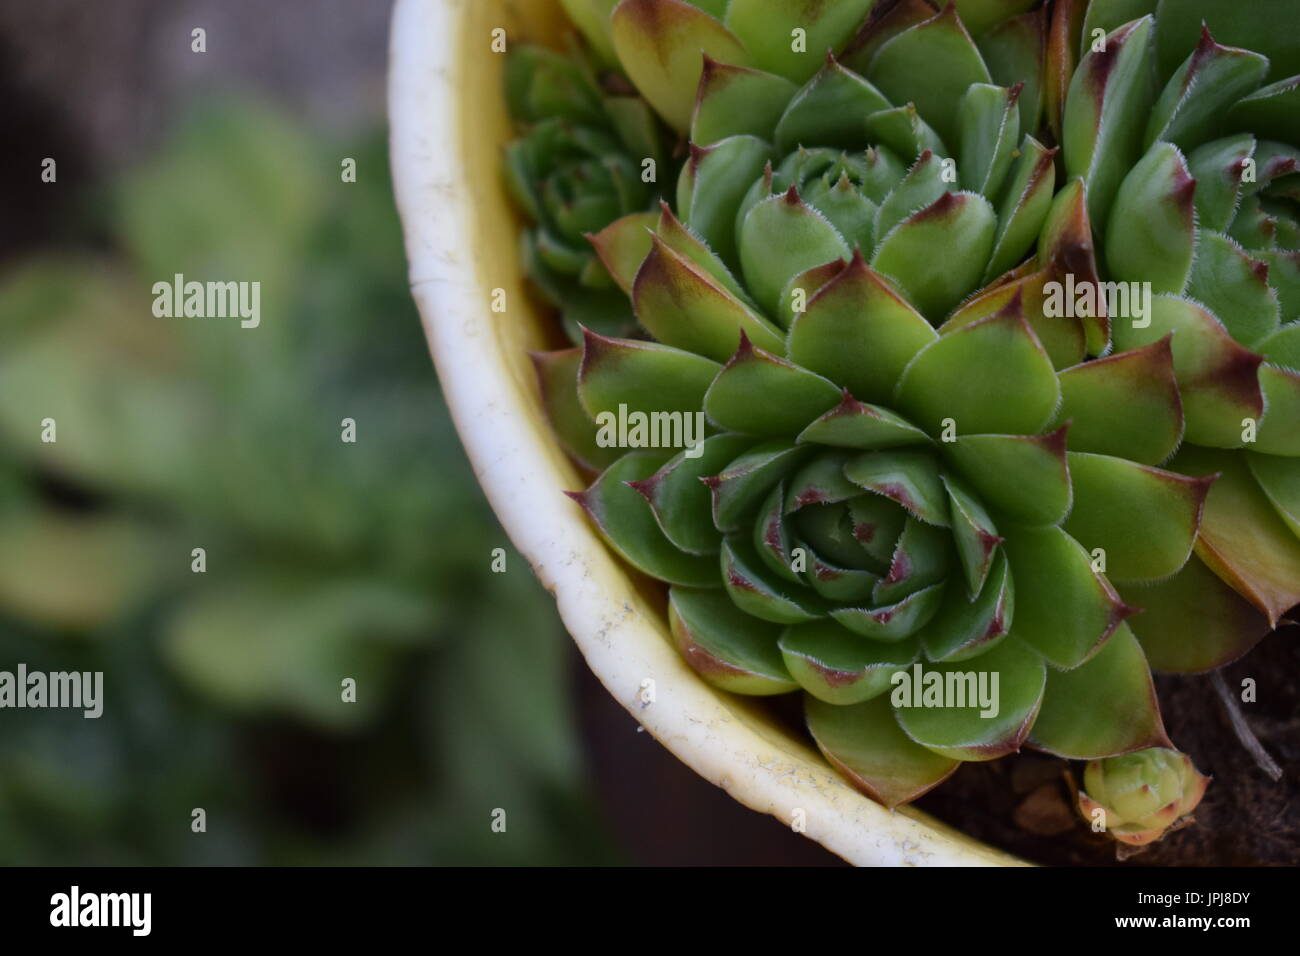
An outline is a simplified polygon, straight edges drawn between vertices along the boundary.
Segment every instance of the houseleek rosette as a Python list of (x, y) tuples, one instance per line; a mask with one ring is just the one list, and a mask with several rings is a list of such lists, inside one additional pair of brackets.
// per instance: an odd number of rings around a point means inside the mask
[(1090, 823), (1098, 823), (1116, 840), (1134, 846), (1143, 846), (1161, 838), (1169, 827), (1181, 820), (1199, 804), (1209, 784), (1209, 779), (1198, 772), (1187, 755), (1165, 748), (1151, 748), (1146, 750), (1090, 762), (1084, 772), (1085, 790), (1078, 794), (1079, 810)]
[[(1110, 31), (1101, 50), (1091, 50), (1085, 33), (1082, 60), (1068, 88), (1062, 120), (1062, 155), (1071, 190), (1087, 195), (1084, 211), (1098, 237), (1109, 279), (1148, 284), (1155, 294), (1149, 319), (1115, 318), (1112, 329), (1116, 352), (1143, 349), (1169, 337), (1186, 424), (1184, 443), (1166, 467), (1192, 476), (1219, 475), (1209, 494), (1194, 557), (1178, 575), (1150, 586), (1121, 589), (1126, 599), (1148, 610), (1132, 623), (1157, 668), (1178, 671), (1207, 671), (1241, 655), (1300, 599), (1300, 267), (1300, 76), (1285, 76), (1300, 67), (1300, 56), (1283, 48), (1278, 59), (1216, 41), (1216, 31), (1235, 42), (1274, 48), (1276, 17), (1300, 17), (1300, 5), (1293, 1), (1214, 10), (1204, 3), (1092, 4), (1085, 28)], [(1156, 65), (1166, 67), (1164, 83), (1151, 81)], [(1179, 60), (1173, 38), (1187, 38)]]
[[(535, 225), (522, 236), (522, 254), (529, 277), (550, 303), (561, 310), (572, 335), (579, 325), (623, 332), (632, 324), (628, 303), (597, 258), (586, 237), (625, 215), (649, 209), (659, 194), (658, 177), (666, 173), (658, 121), (643, 100), (629, 93), (611, 94), (602, 89), (593, 71), (581, 60), (531, 45), (511, 51), (507, 65), (507, 97), (512, 115), (523, 134), (507, 146), (505, 160), (506, 180), (517, 205)], [(646, 182), (644, 161), (653, 159), (655, 182)]]
[[(619, 456), (578, 499), (619, 553), (640, 570), (670, 584), (671, 626), (684, 655), (704, 678), (726, 689), (759, 695), (806, 690), (810, 729), (829, 759), (889, 806), (915, 798), (966, 760), (988, 759), (1018, 750), (1027, 739), (1056, 754), (1087, 759), (1166, 743), (1143, 653), (1125, 621), (1132, 613), (1100, 566), (1126, 581), (1156, 580), (1177, 573), (1191, 552), (1208, 483), (1154, 467), (1177, 445), (1183, 427), (1168, 340), (1121, 357), (1059, 369), (1025, 317), (1021, 296), (984, 295), (938, 330), (858, 251), (794, 274), (786, 285), (812, 289), (804, 312), (764, 311), (702, 242), (666, 211), (633, 285), (637, 317), (658, 342), (587, 336), (583, 348), (539, 361), (552, 416), (572, 447), (597, 447), (595, 419), (607, 412), (704, 412), (712, 430), (699, 449), (599, 449)], [(999, 689), (995, 716), (977, 706), (893, 707), (893, 678), (917, 665), (941, 675), (983, 672)], [(829, 244), (839, 233), (791, 191), (751, 210), (783, 216), (783, 226), (755, 236), (818, 233)], [(1125, 436), (1110, 435), (1104, 425), (1135, 403), (1164, 417), (1164, 428)], [(781, 248), (746, 249), (739, 250), (769, 277), (791, 271), (790, 255)]]
[[(567, 451), (599, 477), (575, 497), (627, 562), (669, 586), (669, 623), (683, 655), (711, 684), (748, 695), (804, 691), (809, 728), (828, 759), (864, 790), (890, 807), (916, 798), (967, 760), (987, 760), (1031, 745), (1071, 759), (1169, 752), (1146, 661), (1176, 671), (1210, 670), (1246, 652), (1300, 595), (1300, 481), (1293, 468), (1300, 440), (1295, 233), (1293, 81), (1276, 82), (1277, 64), (1195, 34), (1225, 16), (1199, 0), (1034, 3), (1015, 0), (860, 4), (833, 30), (817, 19), (830, 5), (772, 2), (769, 34), (742, 1), (572, 0), (580, 23), (671, 125), (692, 138), (672, 209), (617, 220), (591, 239), (603, 265), (631, 300), (643, 339), (585, 331), (582, 347), (536, 356), (544, 403)], [(629, 414), (704, 415), (707, 437), (692, 449), (607, 447), (595, 421)], [(1099, 281), (1150, 283), (1155, 296), (1145, 315), (1048, 308), (1061, 285), (1097, 288)], [(996, 676), (997, 707), (922, 693), (933, 675), (950, 692)], [(813, 56), (789, 59), (788, 17), (825, 29)], [(1287, 53), (1252, 11), (1234, 19), (1237, 42)]]

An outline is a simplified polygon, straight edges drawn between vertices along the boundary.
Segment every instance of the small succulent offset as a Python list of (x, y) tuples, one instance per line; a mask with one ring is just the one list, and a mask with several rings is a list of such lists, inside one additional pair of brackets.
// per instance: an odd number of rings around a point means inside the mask
[[(663, 162), (660, 124), (644, 101), (633, 93), (606, 91), (587, 62), (537, 46), (525, 46), (511, 55), (507, 69), (507, 98), (512, 116), (523, 129), (523, 134), (506, 148), (506, 181), (516, 202), (535, 225), (522, 236), (522, 255), (530, 278), (551, 304), (563, 311), (566, 326), (576, 340), (579, 326), (626, 332), (633, 322), (626, 298), (615, 286), (586, 239), (620, 217), (650, 208), (658, 194), (659, 164)], [(648, 181), (644, 161), (651, 161)]]
[[(1089, 764), (1081, 807), (1103, 806), (1118, 840), (1149, 843), (1198, 802), (1206, 782), (1166, 737), (1149, 671), (1208, 672), (1248, 652), (1300, 598), (1300, 81), (1296, 52), (1270, 34), (1269, 20), (1300, 14), (1296, 0), (1226, 11), (1206, 0), (982, 0), (809, 3), (804, 0), (565, 0), (597, 55), (622, 68), (644, 99), (688, 142), (673, 204), (615, 219), (589, 237), (596, 256), (635, 314), (637, 332), (620, 337), (584, 321), (580, 347), (535, 356), (544, 403), (564, 448), (597, 479), (575, 497), (623, 559), (669, 587), (669, 622), (682, 654), (706, 681), (741, 694), (805, 693), (808, 728), (830, 763), (888, 807), (914, 800), (961, 765), (1032, 747)], [(702, 434), (687, 448), (653, 438), (612, 448), (596, 423), (617, 415), (652, 422), (702, 421)]]
[(1088, 818), (1097, 822), (1116, 840), (1135, 846), (1142, 846), (1159, 839), (1171, 825), (1182, 819), (1198, 805), (1210, 781), (1198, 772), (1187, 755), (1163, 748), (1150, 749), (1089, 762), (1084, 774), (1086, 792), (1079, 793), (1080, 811)]

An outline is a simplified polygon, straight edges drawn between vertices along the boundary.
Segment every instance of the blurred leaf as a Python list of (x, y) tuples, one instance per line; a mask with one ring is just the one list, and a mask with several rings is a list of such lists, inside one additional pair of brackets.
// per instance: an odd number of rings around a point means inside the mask
[[(393, 674), (390, 645), (413, 645), (430, 636), (437, 610), (428, 600), (395, 589), (379, 580), (311, 580), (267, 569), (236, 579), (223, 579), (184, 602), (164, 629), (164, 654), (184, 679), (226, 706), (243, 711), (283, 707), (336, 730), (364, 723), (381, 703)], [(342, 681), (349, 678), (355, 681), (356, 699), (353, 704), (342, 700)]]
[(160, 570), (162, 556), (158, 537), (141, 524), (120, 516), (68, 516), (43, 507), (0, 514), (0, 605), (44, 628), (82, 630), (95, 627), (121, 614), (151, 586)]

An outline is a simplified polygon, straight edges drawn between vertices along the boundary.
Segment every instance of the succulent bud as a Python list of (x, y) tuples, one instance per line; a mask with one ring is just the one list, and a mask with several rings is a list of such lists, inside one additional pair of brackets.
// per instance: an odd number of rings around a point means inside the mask
[(1189, 814), (1201, 800), (1211, 779), (1198, 772), (1187, 755), (1167, 748), (1157, 747), (1089, 762), (1084, 773), (1085, 790), (1079, 793), (1079, 810), (1090, 822), (1097, 821), (1118, 841), (1135, 846), (1142, 846), (1160, 839), (1172, 825)]

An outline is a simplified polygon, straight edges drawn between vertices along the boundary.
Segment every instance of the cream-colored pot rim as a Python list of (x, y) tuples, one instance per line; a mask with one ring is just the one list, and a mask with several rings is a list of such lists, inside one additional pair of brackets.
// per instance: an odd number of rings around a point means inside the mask
[[(555, 0), (397, 0), (392, 26), (389, 89), (392, 168), (410, 267), (410, 280), (446, 398), (475, 473), (512, 542), (556, 600), (565, 625), (600, 682), (653, 736), (690, 767), (750, 808), (773, 815), (851, 863), (862, 865), (1009, 865), (1018, 861), (914, 810), (888, 811), (846, 784), (809, 745), (767, 717), (761, 704), (713, 689), (683, 662), (671, 644), (662, 608), (605, 546), (578, 507), (560, 492), (584, 484), (556, 446), (543, 416), (527, 350), (547, 347), (543, 324), (528, 302), (515, 249), (517, 225), (500, 185), (499, 149), (510, 133), (500, 88), (503, 57), (491, 49), (493, 29), (505, 29), (508, 44), (524, 36), (551, 38), (556, 27)], [(494, 291), (505, 293), (505, 312), (492, 312)]]

